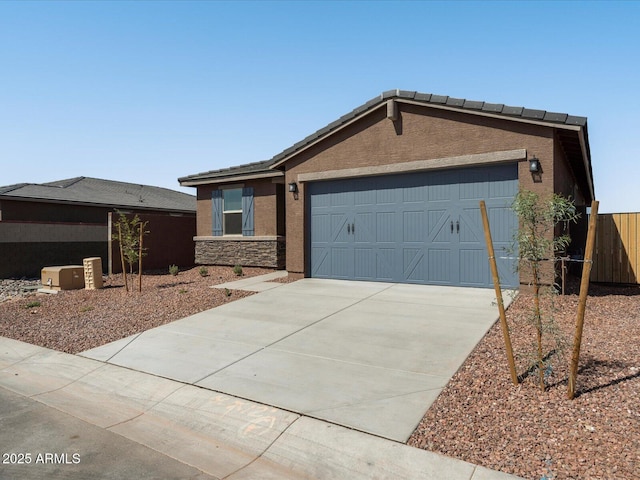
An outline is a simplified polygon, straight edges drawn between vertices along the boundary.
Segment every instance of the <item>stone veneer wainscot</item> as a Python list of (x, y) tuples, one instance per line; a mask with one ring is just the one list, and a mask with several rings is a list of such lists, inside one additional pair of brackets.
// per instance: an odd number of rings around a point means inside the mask
[(218, 237), (208, 236), (206, 237), (195, 237), (195, 263), (206, 265), (235, 265), (284, 269), (286, 263), (285, 255), (286, 249), (284, 236), (245, 237), (235, 236)]

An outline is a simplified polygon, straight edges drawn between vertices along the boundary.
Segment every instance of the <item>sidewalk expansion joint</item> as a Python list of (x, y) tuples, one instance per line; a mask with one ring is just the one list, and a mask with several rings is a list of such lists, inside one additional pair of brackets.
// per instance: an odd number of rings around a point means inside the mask
[(120, 353), (126, 348), (134, 341), (140, 337), (145, 332), (141, 332), (137, 334), (128, 342), (121, 348), (115, 353), (108, 358), (105, 362), (105, 363), (109, 363), (112, 359)]
[(294, 420), (284, 429), (279, 433), (277, 437), (266, 446), (255, 458), (245, 465), (232, 472), (225, 476), (221, 480), (226, 479), (247, 468), (261, 458), (262, 458), (265, 453), (268, 452), (275, 443), (301, 418), (301, 415), (297, 415), (299, 416)]
[[(27, 397), (36, 400), (38, 396), (44, 395), (59, 391), (72, 385), (78, 382), (89, 375), (104, 367), (103, 363), (95, 368), (88, 372), (87, 372), (79, 377), (74, 379), (63, 385), (57, 388), (50, 390), (31, 395), (27, 395)], [(70, 355), (72, 354), (67, 354)]]

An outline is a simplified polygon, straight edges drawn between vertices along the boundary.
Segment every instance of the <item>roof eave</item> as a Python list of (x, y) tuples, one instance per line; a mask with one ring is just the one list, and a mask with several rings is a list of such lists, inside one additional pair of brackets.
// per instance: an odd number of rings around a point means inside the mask
[(183, 178), (179, 178), (178, 180), (181, 186), (190, 187), (195, 187), (208, 184), (216, 184), (234, 182), (266, 178), (270, 178), (283, 176), (284, 172), (277, 170), (278, 171), (268, 170), (270, 171), (235, 175), (230, 174), (223, 176), (202, 177), (193, 179)]
[(0, 200), (29, 202), (36, 203), (46, 203), (64, 205), (70, 205), (88, 207), (112, 208), (121, 210), (128, 209), (141, 210), (156, 211), (172, 213), (196, 213), (196, 208), (191, 209), (165, 208), (142, 205), (130, 205), (103, 203), (95, 203), (83, 201), (77, 201), (36, 197), (26, 197), (15, 195), (0, 195)]
[(592, 170), (589, 150), (588, 148), (588, 144), (586, 140), (586, 124), (585, 128), (580, 130), (578, 133), (580, 145), (581, 146), (583, 163), (586, 177), (592, 202), (595, 199), (595, 192), (592, 175)]

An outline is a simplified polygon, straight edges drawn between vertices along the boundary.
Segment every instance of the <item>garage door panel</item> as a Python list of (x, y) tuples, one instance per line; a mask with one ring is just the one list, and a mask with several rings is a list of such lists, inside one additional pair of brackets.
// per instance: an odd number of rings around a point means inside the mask
[(365, 190), (358, 190), (354, 192), (354, 204), (356, 207), (361, 206), (368, 206), (375, 205), (376, 201), (376, 194), (375, 190), (367, 189)]
[[(518, 166), (514, 164), (486, 167), (478, 167), (310, 183), (307, 189), (311, 219), (310, 252), (311, 276), (450, 285), (492, 286), (478, 201), (486, 200), (497, 256), (508, 257), (505, 251), (518, 224), (510, 205), (518, 189)], [(504, 258), (499, 266), (504, 286), (518, 286), (518, 276), (513, 271), (513, 259)]]
[(484, 249), (465, 249), (461, 248), (460, 253), (460, 260), (459, 264), (460, 272), (460, 284), (467, 286), (484, 286), (490, 281), (487, 255)]
[(488, 199), (506, 199), (510, 204), (518, 190), (517, 180), (514, 180), (513, 176), (508, 176), (506, 172), (498, 171), (491, 177), (491, 181), (488, 188)]
[(451, 251), (448, 249), (438, 249), (432, 248), (428, 250), (427, 275), (428, 283), (436, 283), (444, 285), (448, 285), (452, 283), (452, 272)]
[(353, 268), (354, 261), (349, 248), (344, 247), (333, 247), (330, 249), (331, 267), (331, 277), (335, 278), (348, 279), (352, 277), (354, 273)]
[(397, 241), (397, 235), (398, 229), (396, 225), (396, 211), (386, 211), (376, 213), (376, 234), (375, 238), (378, 243), (391, 243), (395, 244)]
[(375, 279), (377, 268), (377, 261), (375, 251), (373, 247), (368, 248), (355, 248), (355, 278), (361, 280)]
[(417, 283), (421, 283), (425, 281), (424, 266), (424, 250), (421, 248), (405, 248), (403, 251), (403, 268), (402, 277), (403, 279)]
[(510, 257), (510, 255), (505, 249), (495, 249), (496, 262), (499, 276), (502, 285), (511, 286), (517, 286), (519, 282), (519, 276), (516, 267), (516, 263), (509, 259), (503, 257)]
[(489, 179), (488, 175), (485, 171), (471, 170), (461, 174), (459, 186), (459, 199), (464, 200), (473, 200), (478, 201), (482, 199), (486, 199), (488, 194), (488, 185)]
[(332, 231), (331, 222), (331, 216), (328, 214), (317, 214), (312, 216), (311, 221), (311, 228), (314, 233), (314, 236), (316, 243), (325, 243), (330, 241), (332, 237), (331, 236)]
[(376, 219), (374, 213), (370, 212), (371, 213), (355, 213), (353, 227), (355, 232), (354, 234), (356, 244), (365, 243), (367, 244), (376, 242)]
[(437, 244), (450, 244), (452, 238), (455, 231), (455, 226), (453, 221), (450, 215), (446, 214), (441, 216), (438, 222), (430, 232), (429, 239), (432, 243)]
[(313, 247), (311, 250), (311, 265), (314, 266), (310, 276), (317, 277), (322, 277), (326, 278), (330, 277), (331, 273), (331, 267), (329, 259), (329, 248), (323, 247)]
[(402, 212), (402, 243), (413, 242), (423, 242), (427, 235), (427, 227), (425, 219), (425, 213), (422, 209), (421, 211), (408, 211)]
[(427, 199), (427, 187), (424, 185), (416, 185), (412, 186), (407, 186), (402, 188), (402, 201), (404, 204), (417, 203), (424, 203)]
[(427, 215), (428, 213), (428, 241), (431, 241), (433, 237), (439, 229), (441, 229), (448, 217), (447, 211), (443, 209), (437, 210), (433, 209), (429, 209)]
[(428, 188), (428, 202), (450, 202), (452, 199), (452, 194), (450, 186), (446, 185), (433, 185)]
[(467, 208), (462, 211), (458, 221), (460, 222), (459, 232), (456, 225), (456, 232), (459, 236), (459, 242), (462, 244), (468, 243), (481, 244), (484, 240), (484, 232), (482, 224), (480, 209), (478, 208)]
[(512, 209), (508, 207), (489, 207), (487, 212), (491, 228), (492, 239), (494, 243), (501, 243), (510, 244), (513, 239), (513, 235), (517, 226), (517, 219), (513, 213)]
[(349, 236), (349, 232), (347, 230), (347, 225), (348, 217), (343, 214), (331, 214), (331, 231), (330, 238), (332, 242), (345, 243), (350, 240)]
[(330, 197), (330, 205), (333, 207), (350, 207), (353, 203), (354, 193), (352, 192), (334, 191)]
[(392, 205), (397, 203), (398, 197), (398, 193), (397, 189), (387, 188), (382, 188), (376, 191), (376, 205)]
[(397, 261), (396, 256), (397, 252), (395, 248), (376, 248), (376, 265), (377, 269), (376, 278), (383, 281), (394, 281), (397, 277)]

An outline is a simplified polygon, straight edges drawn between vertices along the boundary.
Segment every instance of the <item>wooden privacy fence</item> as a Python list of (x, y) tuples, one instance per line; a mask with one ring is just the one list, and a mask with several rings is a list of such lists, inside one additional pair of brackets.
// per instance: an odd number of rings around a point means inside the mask
[(640, 250), (638, 246), (640, 230), (640, 213), (617, 213), (613, 214), (599, 214), (597, 220), (597, 229), (595, 249), (590, 281), (599, 282), (635, 284), (640, 283)]

